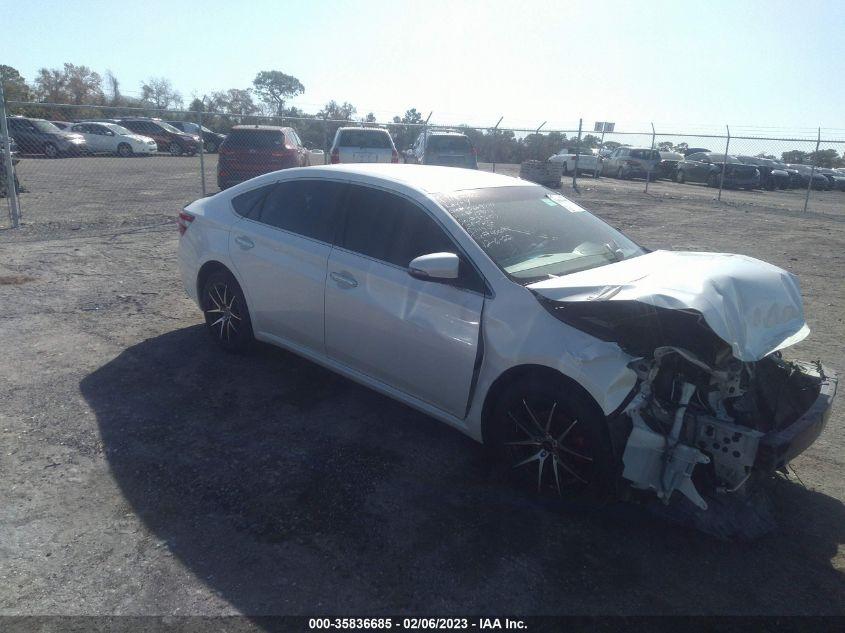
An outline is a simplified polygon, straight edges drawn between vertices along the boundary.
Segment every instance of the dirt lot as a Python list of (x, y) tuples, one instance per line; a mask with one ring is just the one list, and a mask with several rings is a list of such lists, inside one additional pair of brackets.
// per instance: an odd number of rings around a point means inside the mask
[[(491, 479), (477, 444), (428, 418), (287, 353), (265, 347), (246, 359), (225, 356), (208, 343), (197, 308), (184, 297), (176, 267), (175, 214), (199, 192), (195, 159), (156, 157), (144, 159), (29, 160), (22, 164), (24, 227), (0, 232), (0, 331), (3, 353), (0, 376), (0, 614), (370, 614), (386, 613), (653, 614), (845, 614), (845, 484), (843, 478), (845, 412), (840, 401), (823, 436), (795, 465), (801, 480), (777, 482), (774, 498), (780, 529), (756, 542), (722, 542), (657, 520), (639, 507), (618, 503), (584, 506), (531, 499)], [(582, 183), (581, 194), (563, 190), (648, 247), (747, 253), (791, 270), (801, 278), (811, 336), (789, 353), (845, 369), (845, 193), (815, 194), (812, 213), (795, 212), (802, 194), (729, 192), (728, 203), (714, 203), (712, 189), (657, 182), (646, 195), (641, 182), (604, 180)]]

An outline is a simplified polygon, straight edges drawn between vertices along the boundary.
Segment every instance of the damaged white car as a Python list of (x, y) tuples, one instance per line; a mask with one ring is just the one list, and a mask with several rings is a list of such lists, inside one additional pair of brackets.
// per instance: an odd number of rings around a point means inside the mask
[(287, 348), (438, 418), (485, 444), (533, 489), (557, 495), (583, 488), (643, 491), (667, 502), (683, 497), (706, 513), (709, 499), (740, 493), (756, 479), (780, 469), (812, 443), (825, 427), (837, 382), (832, 372), (819, 364), (785, 361), (779, 351), (808, 336), (798, 283), (793, 275), (767, 263), (739, 255), (646, 250), (560, 194), (520, 180), (471, 170), (409, 165), (338, 165), (270, 173), (189, 205), (180, 215), (180, 265), (185, 288), (203, 310), (210, 333), (227, 350), (244, 350), (254, 338)]

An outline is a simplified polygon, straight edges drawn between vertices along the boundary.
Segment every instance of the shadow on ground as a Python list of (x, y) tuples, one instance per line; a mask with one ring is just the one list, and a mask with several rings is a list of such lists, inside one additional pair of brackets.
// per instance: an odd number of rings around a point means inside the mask
[(479, 447), (469, 439), (431, 419), (290, 354), (264, 346), (245, 358), (218, 353), (199, 325), (174, 331), (131, 347), (83, 380), (80, 389), (96, 414), (112, 472), (135, 511), (195, 575), (245, 614), (510, 613), (843, 613), (843, 574), (831, 565), (845, 534), (845, 511), (839, 500), (784, 482), (775, 489), (779, 532), (752, 543), (725, 543), (663, 523), (628, 504), (579, 507), (527, 498), (490, 477)]

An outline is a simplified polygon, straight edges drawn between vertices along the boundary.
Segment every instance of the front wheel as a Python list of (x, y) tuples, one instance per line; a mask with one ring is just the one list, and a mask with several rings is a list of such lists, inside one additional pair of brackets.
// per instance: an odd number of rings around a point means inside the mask
[(126, 158), (132, 156), (133, 152), (131, 146), (125, 143), (120, 143), (117, 149), (118, 156)]
[(46, 143), (44, 147), (44, 153), (46, 157), (50, 158), (54, 158), (58, 157), (59, 153), (58, 148), (52, 143)]
[(247, 351), (253, 340), (253, 332), (249, 313), (243, 293), (238, 283), (228, 270), (211, 273), (204, 283), (201, 298), (201, 302), (208, 331), (220, 347), (229, 352), (242, 353)]
[(614, 461), (603, 413), (587, 395), (561, 380), (528, 375), (506, 387), (494, 409), (492, 420), (485, 438), (499, 467), (505, 469), (513, 480), (521, 486), (539, 493), (561, 496), (577, 495), (585, 492), (606, 493), (612, 489)]
[(169, 147), (169, 153), (173, 156), (180, 156), (183, 152), (182, 147), (178, 143), (172, 142)]

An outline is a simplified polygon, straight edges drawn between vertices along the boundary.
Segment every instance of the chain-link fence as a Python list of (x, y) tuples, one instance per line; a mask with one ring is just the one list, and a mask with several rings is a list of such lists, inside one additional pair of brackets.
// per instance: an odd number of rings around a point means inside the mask
[[(314, 116), (281, 116), (21, 102), (7, 102), (1, 135), (0, 194), (8, 201), (11, 226), (35, 209), (41, 217), (91, 205), (142, 215), (158, 211), (172, 213), (174, 203), (183, 204), (259, 174), (289, 167), (351, 161), (432, 162), (519, 175), (522, 162), (550, 160), (559, 163), (565, 191), (586, 182), (593, 186), (624, 186), (636, 191), (666, 192), (667, 188), (727, 203), (761, 204), (792, 211), (836, 212), (845, 203), (845, 135), (822, 131), (781, 138), (745, 128), (712, 133), (675, 131), (648, 124), (637, 130), (601, 130), (575, 122), (560, 129), (548, 129), (544, 123), (533, 129), (501, 126), (447, 126), (428, 121), (360, 121), (327, 119)], [(348, 128), (380, 128), (381, 133), (342, 132), (337, 130)]]

